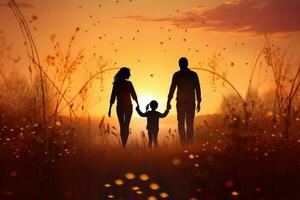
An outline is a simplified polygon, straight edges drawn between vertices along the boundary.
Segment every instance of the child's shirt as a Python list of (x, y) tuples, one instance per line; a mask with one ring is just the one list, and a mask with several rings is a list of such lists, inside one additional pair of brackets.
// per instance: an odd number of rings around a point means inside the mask
[(159, 118), (163, 118), (166, 117), (169, 112), (169, 110), (167, 110), (163, 113), (159, 113), (161, 112), (151, 110), (146, 112), (146, 113), (141, 112), (139, 108), (136, 109), (138, 113), (141, 117), (147, 117), (147, 130), (152, 131), (158, 131), (159, 129)]

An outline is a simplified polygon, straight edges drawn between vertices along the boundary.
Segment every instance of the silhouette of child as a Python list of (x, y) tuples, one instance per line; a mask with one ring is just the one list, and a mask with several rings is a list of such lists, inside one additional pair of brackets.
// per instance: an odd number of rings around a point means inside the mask
[[(158, 106), (158, 105), (157, 101), (153, 100), (146, 106), (146, 112), (144, 113), (140, 111), (139, 106), (136, 107), (136, 109), (138, 113), (141, 117), (147, 117), (147, 126), (149, 141), (149, 145), (150, 149), (152, 147), (152, 143), (154, 142), (154, 146), (157, 147), (157, 140), (159, 128), (159, 118), (163, 118), (167, 116), (169, 112), (169, 109), (166, 110), (163, 114), (157, 111), (156, 110)], [(149, 105), (151, 109), (152, 110), (148, 111), (149, 107)]]

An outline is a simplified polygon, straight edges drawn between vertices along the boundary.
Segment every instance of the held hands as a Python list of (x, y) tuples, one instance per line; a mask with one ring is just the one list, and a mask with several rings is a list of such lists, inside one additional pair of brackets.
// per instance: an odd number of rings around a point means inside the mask
[(138, 111), (140, 110), (139, 105), (136, 106), (136, 107), (137, 112)]
[(170, 110), (171, 108), (171, 104), (169, 103), (167, 103), (167, 108), (165, 109)]
[(139, 103), (137, 99), (136, 101), (137, 107), (135, 108), (139, 108)]

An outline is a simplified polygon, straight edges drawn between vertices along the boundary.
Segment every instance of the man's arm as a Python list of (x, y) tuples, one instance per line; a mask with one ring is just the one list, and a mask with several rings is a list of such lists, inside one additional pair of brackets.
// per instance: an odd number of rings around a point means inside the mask
[(200, 104), (202, 100), (201, 95), (201, 89), (198, 76), (196, 73), (195, 84), (196, 95), (197, 101), (197, 112), (201, 111), (200, 110)]
[(170, 88), (168, 96), (167, 107), (169, 110), (171, 106), (170, 103), (173, 97), (176, 87), (177, 83), (176, 85), (176, 78), (175, 73), (172, 78), (172, 82)]
[(160, 113), (159, 117), (162, 118), (166, 117), (168, 115), (169, 111), (167, 108), (166, 111), (164, 113)]

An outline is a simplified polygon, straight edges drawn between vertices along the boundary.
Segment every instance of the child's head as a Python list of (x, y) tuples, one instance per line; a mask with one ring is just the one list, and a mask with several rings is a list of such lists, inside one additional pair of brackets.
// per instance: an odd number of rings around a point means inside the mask
[(158, 102), (154, 100), (153, 100), (146, 106), (146, 110), (150, 109), (149, 108), (149, 105), (152, 110), (156, 110), (158, 106)]

